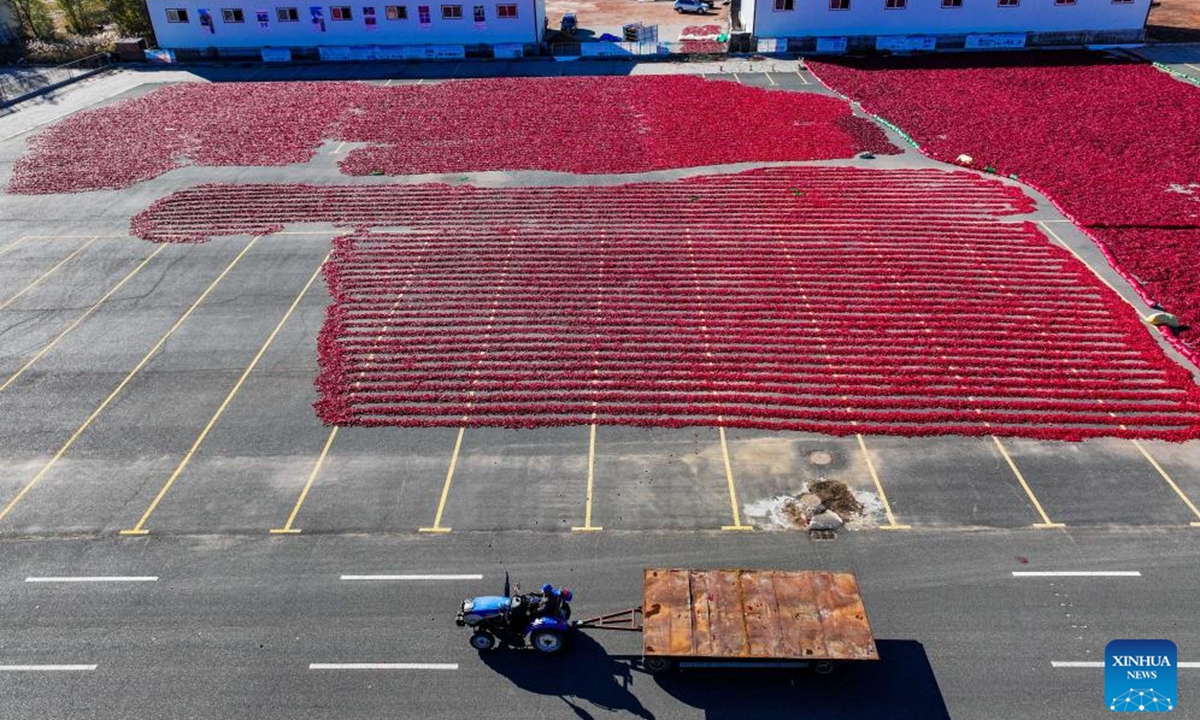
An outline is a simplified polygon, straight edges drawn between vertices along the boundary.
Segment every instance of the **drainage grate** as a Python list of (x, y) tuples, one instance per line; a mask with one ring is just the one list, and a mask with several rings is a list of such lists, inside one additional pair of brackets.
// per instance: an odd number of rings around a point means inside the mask
[(810, 540), (815, 541), (832, 541), (836, 539), (836, 531), (824, 529), (818, 530), (810, 530), (808, 532)]

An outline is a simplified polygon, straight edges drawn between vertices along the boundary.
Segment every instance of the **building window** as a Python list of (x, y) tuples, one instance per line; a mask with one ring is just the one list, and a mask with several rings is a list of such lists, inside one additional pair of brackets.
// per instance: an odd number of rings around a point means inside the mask
[(463, 15), (462, 5), (442, 5), (442, 19), (462, 19)]
[(222, 15), (224, 23), (244, 23), (244, 11), (241, 9), (222, 9)]
[(1054, 0), (1055, 6), (1071, 6), (1076, 4), (1076, 0)]
[(331, 6), (331, 19), (335, 21), (347, 21), (352, 20), (352, 12), (350, 6)]
[(1019, 3), (1019, 0), (998, 0), (998, 7), (1018, 7)]
[(1133, 4), (1133, 0), (1112, 0), (1112, 4)]
[(486, 23), (486, 16), (485, 7), (481, 5), (475, 5), (473, 8), (473, 19), (476, 24)]
[(941, 7), (950, 9), (963, 7), (963, 0), (942, 0)]
[(907, 4), (907, 0), (885, 0), (885, 5), (886, 9), (906, 9)]
[(423, 26), (427, 26), (431, 25), (431, 21), (430, 6), (418, 6), (418, 15), (419, 23)]
[(168, 8), (166, 11), (167, 19), (169, 23), (189, 23), (187, 10), (182, 8)]
[(774, 0), (774, 11), (794, 11), (794, 0)]
[(276, 7), (278, 22), (298, 22), (299, 20), (298, 8), (294, 7)]
[(518, 16), (517, 5), (513, 4), (502, 4), (497, 6), (497, 16), (501, 19), (516, 19)]
[(386, 6), (385, 9), (386, 18), (389, 20), (404, 20), (408, 19), (407, 10), (407, 6)]
[(829, 5), (829, 9), (833, 11), (850, 10), (850, 0), (830, 0)]

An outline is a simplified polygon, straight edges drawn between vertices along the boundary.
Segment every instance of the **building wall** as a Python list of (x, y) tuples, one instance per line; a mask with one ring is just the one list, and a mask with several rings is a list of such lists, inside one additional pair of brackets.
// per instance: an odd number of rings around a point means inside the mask
[[(243, 0), (146, 0), (159, 47), (171, 49), (346, 46), (363, 45), (470, 45), (508, 43), (536, 44), (541, 41), (544, 18), (544, 0), (380, 0), (376, 2), (352, 0), (350, 20), (333, 20), (333, 6), (326, 0), (270, 0), (266, 2)], [(222, 10), (235, 8), (243, 10), (244, 23), (225, 23)], [(462, 5), (462, 19), (442, 19), (442, 5)], [(392, 5), (407, 7), (407, 19), (388, 20), (385, 8)], [(296, 7), (299, 20), (294, 22), (280, 22), (276, 9)], [(497, 5), (517, 5), (517, 18), (498, 18)], [(168, 21), (167, 9), (186, 9), (187, 23)], [(212, 19), (212, 33), (207, 32), (200, 24), (200, 9), (207, 9)], [(418, 8), (423, 5), (430, 8), (430, 22), (426, 26), (419, 23)], [(313, 20), (312, 7), (319, 7), (324, 21), (324, 31), (318, 30)], [(367, 6), (375, 8), (376, 25), (371, 29), (366, 23), (364, 10)], [(483, 5), (485, 15), (484, 23), (476, 23), (473, 16), (475, 5)], [(269, 26), (261, 28), (256, 14), (265, 9)]]
[(905, 9), (888, 9), (885, 0), (850, 0), (849, 10), (830, 10), (830, 0), (793, 0), (794, 10), (775, 10), (776, 0), (753, 0), (756, 4), (753, 32), (758, 37), (780, 37), (865, 36), (918, 34), (927, 35), (958, 35), (970, 33), (1108, 31), (1141, 29), (1144, 25), (1150, 0), (1135, 0), (1130, 3), (1115, 3), (1110, 0), (1077, 0), (1075, 5), (1056, 6), (1053, 0), (1019, 0), (1017, 7), (1000, 7), (997, 0), (962, 0), (962, 8), (942, 8), (942, 0), (908, 0)]

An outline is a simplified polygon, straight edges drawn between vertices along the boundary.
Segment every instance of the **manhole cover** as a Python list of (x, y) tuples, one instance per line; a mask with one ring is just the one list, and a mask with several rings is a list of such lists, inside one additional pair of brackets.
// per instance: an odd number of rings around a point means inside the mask
[(833, 459), (832, 455), (826, 451), (814, 451), (809, 454), (809, 460), (811, 464), (822, 466), (830, 464)]
[(836, 531), (830, 530), (809, 530), (809, 537), (811, 541), (831, 541), (836, 539)]

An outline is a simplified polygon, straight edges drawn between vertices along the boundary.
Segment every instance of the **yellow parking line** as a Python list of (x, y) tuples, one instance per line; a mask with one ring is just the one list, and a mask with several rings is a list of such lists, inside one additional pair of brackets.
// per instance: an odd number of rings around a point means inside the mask
[(1136, 439), (1131, 439), (1133, 444), (1157, 471), (1163, 479), (1174, 491), (1187, 506), (1197, 518), (1197, 521), (1193, 521), (1189, 524), (1194, 527), (1200, 527), (1200, 510), (1173, 480), (1157, 461), (1152, 457), (1140, 442)]
[(293, 527), (296, 518), (329, 452), (334, 440), (339, 430), (339, 426), (334, 425), (331, 430), (320, 454), (308, 477), (300, 495), (283, 527), (269, 530), (269, 534), (299, 534), (301, 530)]
[(879, 526), (880, 530), (910, 530), (912, 525), (904, 525), (898, 524), (871, 458), (862, 435), (856, 434), (857, 441), (863, 456), (888, 520), (888, 524)]
[(21, 489), (0, 512), (0, 520), (4, 519), (21, 500), (48, 474), (50, 470), (84, 432), (164, 345), (167, 341), (255, 244), (261, 236), (255, 236), (210, 284), (198, 298), (144, 356), (119, 384), (89, 416), (59, 449), (51, 459)]
[(331, 250), (322, 260), (294, 300), (225, 397), (222, 402), (133, 528), (118, 531), (122, 535), (144, 535), (148, 533), (144, 526), (157, 507), (190, 462), (210, 432), (222, 416), (248, 377), (255, 368), (315, 281), (332, 252)]
[(726, 531), (752, 531), (754, 526), (744, 525), (741, 520), (740, 510), (727, 442), (725, 429), (722, 425), (718, 427), (730, 502), (733, 520), (733, 524), (720, 527)]
[(164, 243), (136, 266), (130, 272), (57, 335), (52, 341), (45, 346), (4, 382), (0, 387), (0, 392), (6, 389), (19, 377), (53, 348), (60, 341), (91, 315), (111, 296), (118, 291), (122, 286), (142, 269), (155, 257), (169, 246)]
[(23, 236), (6, 246), (0, 249), (0, 256), (1, 256), (16, 249), (33, 236)]
[(432, 526), (419, 528), (419, 532), (426, 533), (450, 533), (451, 528), (441, 526), (441, 522), (451, 485), (466, 427), (460, 427), (454, 447), (448, 471)]
[[(589, 532), (602, 530), (602, 527), (592, 525), (594, 471), (595, 445), (597, 426), (593, 423), (590, 427), (586, 490), (585, 501), (585, 521), (583, 526), (572, 527), (573, 531)], [(592, 418), (595, 419), (595, 413)]]
[(1063, 528), (1066, 524), (1052, 522), (1031, 489), (1029, 485), (998, 437), (992, 436), (993, 441), (1029, 498), (1042, 519), (1042, 523), (1034, 523), (1033, 528)]
[[(334, 425), (331, 429), (323, 448), (305, 483), (284, 527), (269, 530), (269, 534), (299, 534), (301, 530), (293, 527), (294, 522), (322, 467), (340, 429), (339, 425)], [(379, 343), (387, 332), (392, 319), (407, 293), (408, 287), (416, 270), (412, 270), (407, 277), (405, 284), (389, 309), (389, 313), (379, 333), (375, 338), (374, 343)], [(365, 365), (352, 387), (356, 389), (360, 386), (362, 377), (366, 371)], [(372, 362), (376, 356), (377, 352), (373, 348), (371, 353), (367, 356), (365, 364)], [(421, 244), (422, 250), (429, 245), (426, 241)]]
[(51, 268), (10, 297), (0, 303), (0, 311), (5, 309), (27, 292), (55, 273), (71, 260), (82, 252), (99, 239), (99, 236), (90, 238), (90, 239)]

